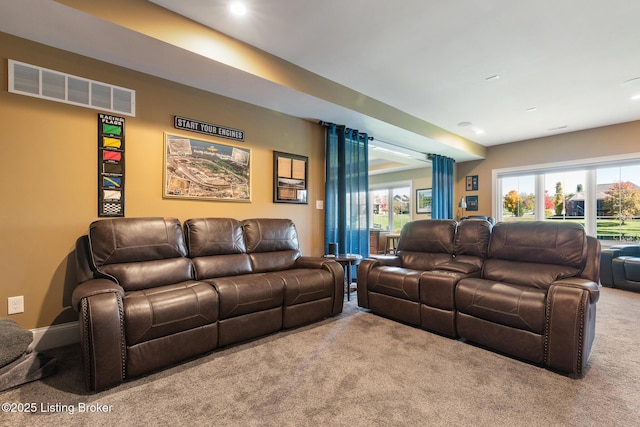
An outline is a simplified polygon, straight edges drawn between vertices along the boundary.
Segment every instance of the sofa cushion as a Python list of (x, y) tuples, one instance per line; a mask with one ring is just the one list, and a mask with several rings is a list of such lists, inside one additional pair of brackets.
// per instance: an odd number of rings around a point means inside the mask
[(195, 276), (197, 280), (202, 280), (220, 277), (241, 275), (251, 273), (252, 271), (249, 255), (243, 254), (218, 255), (197, 257), (192, 259), (195, 270)]
[(215, 278), (207, 281), (215, 287), (219, 295), (220, 312), (219, 316), (220, 320), (275, 308), (283, 305), (284, 291), (284, 281), (280, 276), (269, 273), (260, 273), (258, 274), (252, 274), (236, 276)]
[(407, 223), (403, 226), (398, 244), (398, 252), (402, 253), (403, 251), (414, 252), (442, 253), (453, 254), (454, 241), (457, 223), (452, 220), (445, 219), (441, 220), (418, 220)]
[(583, 266), (587, 252), (586, 235), (584, 229), (580, 224), (565, 222), (541, 221), (508, 222), (497, 223), (493, 228), (488, 254), (489, 258), (546, 264), (566, 265), (580, 270)]
[(418, 220), (407, 223), (403, 227), (398, 244), (397, 251), (398, 255), (401, 259), (402, 265), (405, 268), (417, 270), (428, 270), (433, 268), (439, 264), (450, 261), (453, 257), (456, 222), (452, 220)]
[(369, 279), (366, 284), (369, 292), (373, 292), (411, 301), (420, 301), (419, 282), (420, 284), (421, 271), (404, 268), (387, 266), (381, 266), (371, 270), (369, 274)]
[(207, 256), (245, 253), (246, 251), (242, 226), (240, 221), (230, 218), (196, 218), (185, 221), (185, 230), (188, 247), (189, 256), (193, 258)]
[(482, 220), (466, 220), (459, 223), (456, 231), (454, 243), (454, 252), (456, 256), (475, 257), (479, 258), (480, 263), (487, 257), (489, 242), (491, 237), (492, 225), (490, 222)]
[[(623, 256), (618, 258), (613, 259), (613, 264), (622, 264), (623, 267), (624, 275), (621, 279), (625, 279), (629, 281), (640, 282), (640, 257)], [(618, 267), (616, 270), (620, 270)]]
[(174, 218), (116, 218), (96, 221), (91, 224), (88, 235), (91, 255), (94, 265), (98, 267), (110, 264), (136, 262), (182, 257), (187, 255), (186, 247), (181, 226), (178, 220)]
[(457, 286), (455, 294), (455, 303), (459, 312), (495, 323), (533, 332), (543, 335), (545, 323), (545, 313), (546, 291), (532, 287), (501, 283), (496, 281), (473, 278), (468, 278), (460, 281)]
[(255, 273), (259, 273), (285, 270), (293, 268), (297, 259), (299, 258), (300, 252), (296, 250), (289, 250), (287, 251), (257, 253), (252, 253), (248, 255), (251, 266), (251, 270)]
[(509, 261), (498, 259), (489, 259), (485, 261), (483, 271), (483, 278), (491, 280), (526, 286), (532, 286), (541, 289), (548, 289), (552, 282), (565, 278), (575, 276), (579, 273), (578, 269), (570, 266), (527, 262)]
[(128, 346), (214, 323), (218, 320), (218, 296), (211, 285), (201, 282), (189, 281), (182, 283), (137, 291), (128, 292), (123, 299), (126, 340)]
[(176, 218), (115, 218), (96, 221), (91, 224), (88, 235), (91, 261), (99, 273), (114, 278), (125, 291), (129, 291), (166, 285), (193, 279), (193, 269), (189, 259), (185, 258), (187, 253), (181, 225)]
[(290, 306), (332, 297), (334, 293), (334, 283), (332, 274), (328, 271), (323, 269), (298, 269), (286, 270), (270, 273), (279, 277), (284, 281), (284, 306)]
[(446, 253), (438, 253), (420, 252), (404, 251), (398, 255), (402, 259), (402, 267), (414, 270), (430, 270), (441, 264), (449, 262), (453, 259), (453, 255)]
[(247, 252), (251, 253), (285, 251), (289, 250), (298, 251), (299, 245), (296, 228), (293, 222), (288, 219), (263, 219), (250, 219), (242, 221), (245, 236), (246, 248)]
[(565, 222), (541, 221), (524, 222), (498, 223), (493, 228), (488, 253), (488, 259), (484, 266), (483, 277), (487, 279), (525, 285), (529, 285), (546, 289), (554, 280), (579, 275), (583, 269), (587, 254), (587, 242), (585, 230), (580, 224)]
[(297, 233), (294, 223), (288, 219), (266, 219), (249, 219), (243, 221), (243, 228), (245, 235), (246, 248), (250, 256), (251, 268), (254, 273), (275, 271), (289, 269), (293, 267), (295, 261), (300, 255)]
[(115, 264), (106, 265), (98, 269), (102, 273), (112, 277), (116, 279), (118, 284), (126, 291), (133, 291), (178, 283), (192, 279), (193, 270), (193, 266), (188, 258), (172, 258), (151, 261)]

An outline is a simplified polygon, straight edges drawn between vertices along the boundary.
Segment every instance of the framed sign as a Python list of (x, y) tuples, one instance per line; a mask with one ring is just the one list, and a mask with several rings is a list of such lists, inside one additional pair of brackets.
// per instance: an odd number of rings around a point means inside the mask
[(251, 153), (249, 149), (235, 146), (211, 142), (177, 135), (165, 134), (164, 179), (163, 198), (174, 198), (244, 202), (251, 202)]
[(98, 217), (125, 217), (125, 163), (125, 118), (98, 113)]
[(478, 175), (475, 175), (471, 176), (466, 176), (466, 191), (477, 191), (478, 189)]
[(287, 203), (308, 204), (307, 191), (308, 161), (308, 157), (274, 151), (274, 180), (273, 199), (274, 203)]
[(432, 188), (426, 189), (416, 189), (416, 214), (430, 214), (432, 211)]
[(478, 211), (478, 196), (466, 196), (466, 203), (467, 205), (466, 210), (469, 211)]

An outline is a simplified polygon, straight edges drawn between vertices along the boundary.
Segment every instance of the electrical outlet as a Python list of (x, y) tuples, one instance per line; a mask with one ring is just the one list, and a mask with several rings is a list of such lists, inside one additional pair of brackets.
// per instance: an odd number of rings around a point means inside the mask
[(23, 313), (24, 311), (24, 296), (17, 296), (13, 297), (9, 297), (8, 300), (8, 314), (14, 314)]

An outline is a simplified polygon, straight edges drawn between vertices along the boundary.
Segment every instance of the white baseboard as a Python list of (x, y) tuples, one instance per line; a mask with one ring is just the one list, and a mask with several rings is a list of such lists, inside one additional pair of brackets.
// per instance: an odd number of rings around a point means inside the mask
[(41, 351), (64, 346), (76, 343), (80, 341), (79, 322), (75, 321), (57, 325), (33, 329), (31, 331), (33, 334), (33, 341), (29, 347), (30, 349), (34, 349), (37, 351)]

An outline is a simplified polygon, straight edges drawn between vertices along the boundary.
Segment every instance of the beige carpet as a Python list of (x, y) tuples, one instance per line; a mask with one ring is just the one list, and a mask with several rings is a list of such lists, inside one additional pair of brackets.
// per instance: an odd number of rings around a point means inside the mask
[[(86, 393), (83, 388), (78, 345), (53, 351), (59, 362), (59, 372), (52, 376), (0, 394), (0, 401), (18, 404), (34, 403), (37, 414), (0, 413), (0, 425), (14, 426), (121, 425), (292, 426), (579, 426), (623, 426), (640, 425), (640, 361), (638, 339), (640, 335), (640, 294), (604, 288), (598, 306), (596, 337), (586, 378), (577, 380), (467, 344), (394, 322), (358, 309), (353, 298), (342, 315), (319, 323), (222, 350), (100, 393)], [(107, 413), (86, 413), (90, 409), (103, 409)]]

